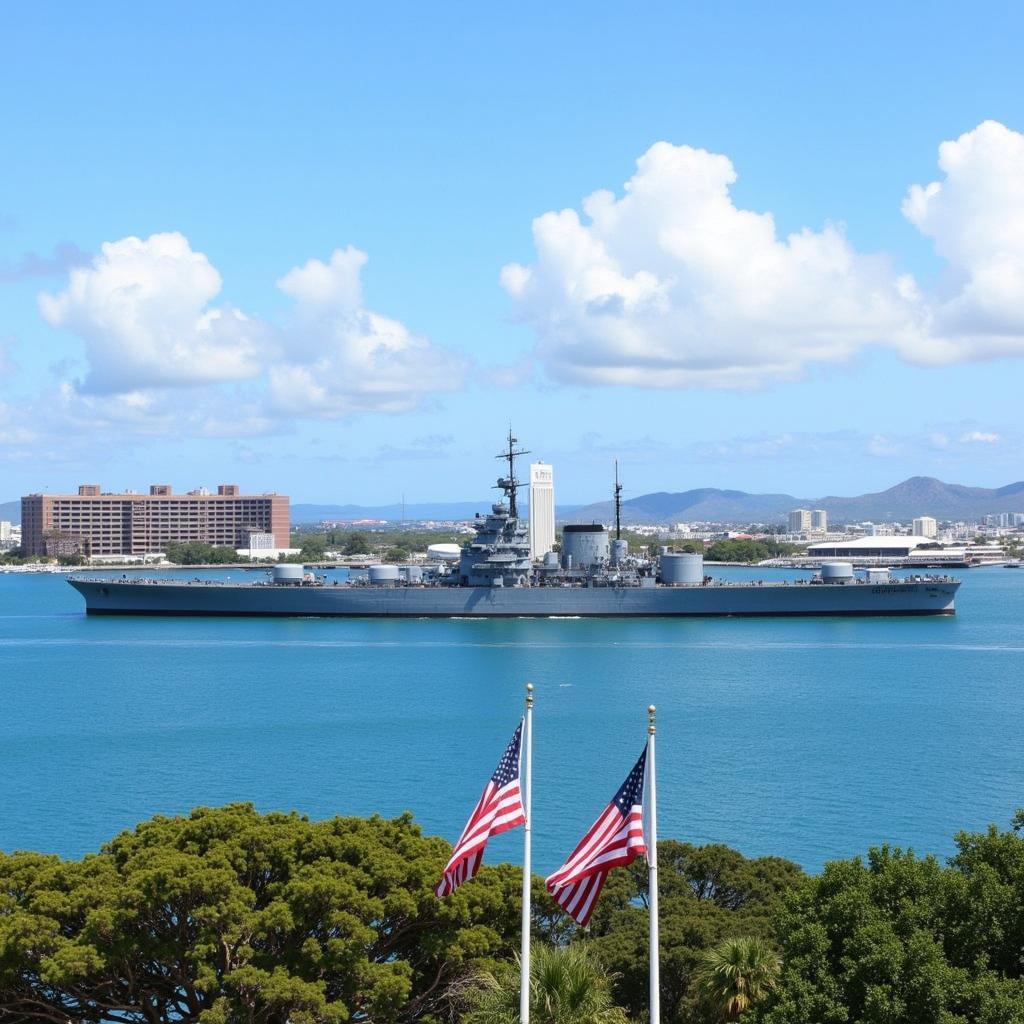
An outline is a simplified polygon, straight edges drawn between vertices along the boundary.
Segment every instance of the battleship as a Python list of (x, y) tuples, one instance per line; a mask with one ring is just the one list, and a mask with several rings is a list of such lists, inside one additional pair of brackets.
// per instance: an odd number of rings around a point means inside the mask
[(486, 515), (476, 514), (473, 537), (462, 546), (456, 561), (427, 565), (375, 565), (343, 582), (330, 581), (296, 564), (274, 565), (267, 579), (254, 582), (71, 577), (67, 580), (84, 598), (89, 615), (468, 618), (561, 617), (838, 616), (953, 615), (959, 580), (945, 575), (894, 577), (885, 569), (871, 569), (857, 576), (849, 562), (827, 562), (813, 578), (796, 582), (719, 580), (706, 573), (701, 553), (675, 552), (664, 546), (655, 556), (632, 554), (621, 530), (621, 490), (616, 466), (614, 534), (602, 524), (565, 525), (560, 550), (532, 560), (527, 521), (519, 516), (516, 458), (524, 454), (510, 430), (505, 451), (496, 456), (508, 465), (495, 487), (503, 493)]

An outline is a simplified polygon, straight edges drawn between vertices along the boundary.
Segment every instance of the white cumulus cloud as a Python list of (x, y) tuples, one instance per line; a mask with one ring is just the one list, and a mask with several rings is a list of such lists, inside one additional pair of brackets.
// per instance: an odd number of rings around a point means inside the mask
[(143, 435), (167, 429), (169, 410), (178, 409), (177, 428), (193, 434), (221, 436), (264, 432), (292, 418), (335, 418), (358, 412), (403, 411), (415, 407), (433, 393), (461, 386), (466, 368), (457, 356), (410, 331), (403, 323), (363, 306), (361, 273), (367, 254), (353, 247), (335, 250), (327, 262), (312, 259), (286, 273), (276, 284), (295, 301), (294, 314), (286, 324), (270, 324), (229, 307), (211, 305), (223, 286), (221, 276), (205, 255), (194, 250), (183, 234), (171, 232), (106, 243), (89, 265), (72, 269), (63, 292), (39, 295), (40, 310), (48, 323), (77, 333), (85, 343), (85, 376), (82, 382), (63, 381), (56, 407), (69, 423), (105, 410), (104, 418), (120, 421), (127, 432)]
[(926, 289), (910, 275), (896, 273), (885, 256), (858, 253), (836, 225), (779, 236), (771, 214), (738, 208), (730, 192), (737, 173), (727, 156), (659, 141), (640, 158), (620, 197), (602, 189), (582, 201), (583, 216), (571, 209), (543, 214), (532, 223), (536, 255), (530, 265), (508, 264), (500, 276), (520, 319), (535, 329), (538, 355), (554, 378), (578, 383), (742, 388), (799, 376), (809, 364), (843, 360), (870, 344), (893, 347), (905, 358), (925, 365), (1024, 354), (1024, 135), (990, 120), (938, 150), (943, 180), (911, 188), (903, 204), (904, 215), (933, 242), (947, 266), (938, 286)]
[(58, 294), (42, 293), (38, 300), (43, 317), (51, 324), (77, 333), (85, 342), (89, 369), (83, 387), (87, 392), (112, 393), (153, 386), (166, 387), (254, 377), (260, 372), (261, 326), (229, 306), (216, 307), (209, 305), (221, 290), (222, 278), (204, 254), (193, 251), (187, 239), (178, 232), (165, 232), (142, 239), (133, 236), (105, 244), (88, 265), (71, 270), (66, 289)]
[(905, 344), (905, 354), (918, 361), (936, 363), (1024, 354), (1024, 136), (995, 121), (986, 121), (955, 140), (941, 143), (938, 162), (945, 179), (911, 187), (903, 203), (904, 216), (934, 242), (936, 252), (947, 262), (947, 277), (927, 303), (924, 327)]
[(278, 281), (278, 287), (296, 301), (294, 320), (283, 332), (284, 358), (268, 368), (270, 406), (279, 414), (333, 418), (368, 410), (394, 412), (412, 409), (434, 393), (451, 390), (462, 385), (467, 370), (463, 361), (449, 351), (415, 334), (400, 322), (364, 307), (360, 274), (368, 256), (351, 246), (334, 251), (327, 263), (312, 258), (304, 266), (293, 268)]
[(575, 382), (675, 386), (749, 387), (767, 380), (795, 378), (807, 362), (843, 360), (866, 343), (887, 337), (905, 326), (906, 299), (885, 258), (857, 254), (836, 225), (779, 237), (772, 215), (737, 208), (729, 192), (737, 176), (729, 158), (699, 149), (659, 142), (643, 154), (621, 197), (599, 190), (583, 201), (585, 220), (572, 210), (543, 214), (532, 225), (537, 258), (529, 267), (510, 263), (502, 272), (502, 284), (515, 301), (519, 316), (536, 329), (541, 356), (556, 377)]
[(997, 444), (1000, 440), (1000, 435), (996, 433), (977, 430), (973, 430), (964, 434), (959, 440), (963, 443)]

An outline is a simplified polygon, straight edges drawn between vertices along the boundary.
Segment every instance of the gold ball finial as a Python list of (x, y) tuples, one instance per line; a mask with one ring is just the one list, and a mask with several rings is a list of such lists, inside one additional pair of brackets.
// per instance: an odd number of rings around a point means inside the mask
[(534, 685), (529, 681), (526, 685), (527, 696), (526, 694), (526, 703), (527, 707), (532, 707), (533, 703), (533, 697)]
[(655, 733), (655, 722), (656, 706), (652, 704), (648, 706), (648, 716), (649, 720), (648, 731), (651, 735)]

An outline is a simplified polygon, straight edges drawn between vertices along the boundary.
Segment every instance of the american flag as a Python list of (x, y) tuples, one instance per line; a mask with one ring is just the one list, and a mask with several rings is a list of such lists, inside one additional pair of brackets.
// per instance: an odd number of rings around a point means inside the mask
[(612, 800), (583, 838), (562, 867), (546, 879), (546, 886), (554, 901), (582, 927), (588, 923), (599, 895), (611, 868), (629, 864), (639, 855), (646, 855), (643, 820), (644, 813), (643, 802), (647, 747)]
[(521, 721), (498, 765), (488, 782), (454, 849), (435, 892), (438, 897), (449, 895), (463, 883), (476, 875), (482, 862), (484, 850), (490, 837), (522, 824), (526, 821), (520, 790), (520, 754), (523, 725)]

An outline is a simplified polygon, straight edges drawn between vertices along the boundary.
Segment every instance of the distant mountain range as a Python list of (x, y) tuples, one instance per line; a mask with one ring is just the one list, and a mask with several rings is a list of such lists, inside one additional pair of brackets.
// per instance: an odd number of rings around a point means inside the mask
[[(853, 497), (830, 496), (809, 498), (779, 493), (761, 494), (705, 487), (681, 492), (655, 492), (623, 501), (623, 521), (633, 524), (710, 521), (744, 524), (756, 522), (775, 523), (795, 508), (826, 509), (832, 522), (908, 520), (915, 516), (930, 515), (940, 519), (968, 519), (999, 512), (1024, 512), (1024, 480), (994, 489), (948, 484), (932, 477), (913, 477), (887, 490)], [(296, 503), (291, 507), (292, 524), (317, 523), (325, 519), (351, 520), (366, 519), (400, 520), (404, 511), (399, 503), (374, 506)], [(473, 502), (406, 504), (404, 512), (405, 520), (466, 520), (489, 508), (492, 498)], [(558, 519), (570, 522), (611, 521), (614, 513), (611, 500), (587, 505), (558, 505)], [(0, 519), (20, 523), (20, 501), (0, 502)]]
[[(704, 487), (683, 492), (656, 492), (625, 500), (622, 506), (624, 522), (636, 524), (707, 520), (740, 524), (778, 521), (794, 508), (826, 509), (832, 522), (907, 520), (915, 516), (930, 515), (940, 519), (976, 518), (986, 514), (1007, 511), (1024, 512), (1024, 480), (994, 489), (948, 484), (932, 477), (913, 477), (887, 490), (853, 497), (832, 496), (804, 498), (782, 493), (760, 494)], [(293, 522), (317, 522), (323, 519), (400, 519), (402, 512), (401, 506), (316, 505), (296, 504), (292, 511)], [(489, 508), (490, 500), (475, 502), (405, 505), (405, 519), (466, 519)], [(614, 514), (613, 502), (607, 501), (584, 505), (558, 505), (558, 519), (570, 522), (610, 521)]]
[[(932, 477), (913, 477), (884, 491), (852, 497), (827, 496), (816, 498), (803, 498), (785, 494), (753, 494), (740, 491), (705, 488), (676, 493), (659, 492), (625, 500), (622, 506), (624, 520), (636, 524), (681, 521), (715, 521), (735, 523), (775, 522), (795, 508), (825, 509), (832, 522), (842, 522), (907, 520), (915, 516), (930, 515), (940, 519), (966, 519), (1004, 511), (1024, 512), (1024, 480), (994, 489), (948, 484)], [(577, 508), (569, 518), (573, 521), (609, 521), (614, 514), (612, 501), (607, 501)]]

